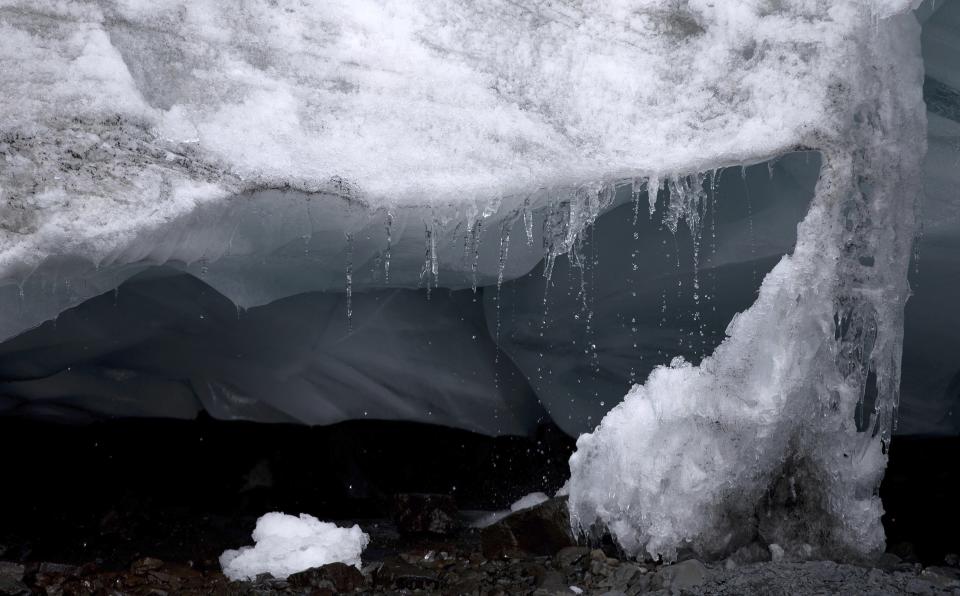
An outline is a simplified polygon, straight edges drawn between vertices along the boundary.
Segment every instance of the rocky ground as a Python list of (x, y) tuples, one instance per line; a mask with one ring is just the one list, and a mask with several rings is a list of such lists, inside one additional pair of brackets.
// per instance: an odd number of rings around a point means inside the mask
[[(530, 438), (490, 438), (438, 427), (377, 422), (317, 428), (215, 422), (119, 421), (76, 427), (0, 419), (0, 594), (63, 595), (323, 595), (336, 593), (409, 594), (960, 594), (960, 533), (958, 467), (944, 464), (960, 458), (960, 441), (896, 438), (881, 494), (890, 551), (871, 568), (827, 562), (772, 561), (771, 550), (758, 545), (723, 561), (706, 563), (691, 559), (667, 566), (627, 560), (610, 544), (578, 545), (568, 533), (564, 506), (556, 500), (513, 514), (484, 529), (472, 528), (476, 510), (505, 509), (520, 497), (535, 490), (553, 494), (569, 474), (566, 464), (574, 442), (547, 425)], [(338, 565), (309, 570), (282, 580), (263, 576), (247, 582), (229, 582), (216, 559), (225, 550), (252, 544), (251, 533), (258, 516), (269, 511), (310, 514), (345, 525), (357, 523), (372, 537), (360, 569)]]
[(454, 500), (442, 495), (401, 495), (393, 519), (359, 521), (372, 538), (361, 569), (338, 563), (304, 571), (280, 580), (265, 574), (252, 581), (231, 582), (221, 573), (216, 560), (166, 561), (152, 557), (139, 557), (126, 568), (106, 569), (93, 562), (85, 565), (0, 562), (0, 595), (141, 595), (146, 596), (219, 594), (228, 595), (326, 595), (350, 593), (388, 594), (513, 595), (595, 594), (608, 596), (643, 594), (891, 594), (960, 594), (960, 558), (951, 554), (941, 565), (929, 566), (908, 562), (889, 552), (872, 567), (839, 564), (827, 561), (788, 562), (770, 560), (770, 552), (758, 547), (744, 549), (721, 563), (705, 564), (693, 558), (669, 565), (645, 564), (619, 557), (611, 544), (593, 548), (576, 544), (569, 532), (564, 499), (555, 499), (512, 514), (483, 529), (469, 527), (467, 517), (455, 510)]

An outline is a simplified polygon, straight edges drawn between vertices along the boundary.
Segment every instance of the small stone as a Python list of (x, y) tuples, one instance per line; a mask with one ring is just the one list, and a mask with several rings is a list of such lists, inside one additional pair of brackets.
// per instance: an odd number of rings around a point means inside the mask
[(625, 589), (631, 585), (637, 577), (642, 575), (638, 566), (630, 563), (623, 563), (615, 568), (600, 584), (601, 587), (606, 587), (618, 589)]
[(395, 586), (399, 589), (431, 589), (438, 585), (436, 574), (430, 570), (421, 568), (407, 563), (398, 557), (387, 558), (373, 576), (376, 585), (387, 588)]
[(537, 583), (537, 587), (547, 590), (566, 590), (565, 576), (558, 571), (548, 570), (539, 580)]
[(426, 533), (442, 535), (452, 533), (459, 528), (456, 501), (449, 495), (435, 494), (409, 493), (397, 495), (394, 505), (394, 519), (398, 531), (403, 534), (411, 534)]
[(756, 542), (754, 542), (741, 547), (728, 557), (730, 564), (727, 568), (732, 569), (741, 566), (760, 562), (771, 561), (771, 550)]
[(14, 563), (0, 561), (0, 594), (8, 594), (16, 596), (23, 594), (28, 594), (31, 592), (22, 581), (24, 576), (25, 571), (24, 566)]
[(915, 578), (910, 578), (904, 587), (905, 591), (910, 594), (916, 594), (920, 595), (933, 594), (934, 590), (933, 586), (930, 582)]
[(590, 548), (575, 546), (570, 546), (561, 549), (553, 558), (558, 567), (564, 568), (568, 568), (572, 567), (582, 560), (590, 553)]
[(346, 592), (351, 592), (361, 587), (365, 582), (364, 576), (356, 567), (339, 562), (337, 562), (306, 570), (290, 575), (287, 580), (291, 586), (298, 587), (331, 588), (339, 593)]
[(886, 552), (879, 556), (875, 564), (876, 567), (887, 571), (891, 571), (897, 568), (902, 563), (902, 559), (894, 553)]
[(663, 587), (673, 590), (680, 590), (693, 588), (700, 585), (706, 580), (707, 570), (705, 566), (699, 561), (694, 559), (690, 559), (685, 561), (664, 567), (659, 570), (657, 575)]
[(943, 588), (960, 587), (960, 569), (941, 566), (931, 566), (922, 571), (921, 576), (937, 586)]
[(149, 571), (158, 569), (163, 567), (164, 563), (162, 560), (150, 557), (144, 557), (133, 562), (130, 566), (130, 572), (137, 575), (144, 574)]
[(780, 562), (784, 559), (785, 553), (783, 548), (776, 544), (770, 544), (769, 547), (772, 562), (776, 563)]

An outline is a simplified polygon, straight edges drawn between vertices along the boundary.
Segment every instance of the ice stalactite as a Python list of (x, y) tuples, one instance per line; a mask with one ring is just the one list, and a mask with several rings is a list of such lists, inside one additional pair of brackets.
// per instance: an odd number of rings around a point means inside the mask
[[(926, 147), (918, 25), (911, 14), (873, 19), (864, 6), (845, 8), (860, 11), (847, 35), (852, 59), (830, 87), (835, 112), (833, 126), (811, 135), (806, 144), (822, 151), (823, 164), (813, 203), (799, 230), (794, 254), (785, 257), (763, 281), (756, 303), (729, 323), (727, 339), (697, 367), (681, 361), (654, 370), (643, 385), (635, 385), (621, 404), (611, 411), (593, 433), (582, 435), (571, 461), (570, 504), (574, 525), (585, 531), (607, 529), (624, 549), (635, 555), (672, 559), (687, 548), (703, 556), (720, 556), (752, 541), (781, 545), (793, 557), (869, 558), (881, 552), (884, 544), (878, 488), (886, 460), (886, 447), (897, 408), (904, 307), (909, 291), (906, 277), (921, 186), (921, 163)], [(858, 432), (857, 410), (867, 415)], [(684, 194), (671, 187), (671, 203)]]

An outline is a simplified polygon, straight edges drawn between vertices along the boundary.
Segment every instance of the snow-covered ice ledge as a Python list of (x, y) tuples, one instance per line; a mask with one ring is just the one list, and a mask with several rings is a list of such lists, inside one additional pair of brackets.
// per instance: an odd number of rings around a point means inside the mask
[[(516, 214), (569, 202), (559, 229), (546, 225), (542, 239), (549, 253), (570, 249), (570, 237), (598, 214), (611, 185), (640, 179), (653, 187), (670, 180), (672, 208), (679, 218), (695, 216), (700, 193), (687, 193), (681, 180), (725, 166), (756, 163), (798, 148), (816, 148), (825, 155), (821, 181), (795, 250), (765, 280), (757, 303), (730, 324), (730, 337), (703, 366), (659, 369), (579, 445), (569, 493), (574, 517), (583, 527), (605, 523), (628, 550), (670, 557), (685, 544), (708, 554), (731, 548), (759, 531), (767, 541), (844, 556), (871, 554), (882, 544), (876, 488), (885, 461), (881, 449), (896, 401), (906, 276), (925, 135), (918, 34), (908, 0), (642, 0), (558, 2), (492, 0), (467, 5), (453, 0), (332, 0), (320, 4), (263, 0), (236, 6), (212, 2), (1, 2), (0, 9), (0, 270), (0, 337), (10, 337), (156, 263), (199, 263), (239, 305), (279, 298), (261, 290), (277, 279), (246, 280), (244, 267), (215, 267), (222, 257), (257, 259), (287, 240), (295, 226), (256, 225), (258, 213), (296, 220), (300, 209), (283, 200), (289, 190), (307, 194), (331, 217), (322, 253), (355, 255), (351, 240), (371, 227), (371, 216), (423, 221), (429, 248), (439, 226), (453, 236), (495, 230)], [(464, 285), (477, 268), (499, 278), (496, 247), (489, 267), (467, 267), (461, 277), (438, 276), (437, 255), (427, 256), (434, 283)], [(423, 274), (423, 241), (417, 268), (412, 257), (379, 285), (408, 285)], [(856, 433), (853, 411), (866, 393), (876, 394), (870, 433)], [(291, 284), (290, 292), (331, 288), (333, 276), (318, 276), (316, 285)], [(770, 479), (792, 478), (802, 489), (781, 491)], [(53, 287), (39, 300), (30, 285)], [(250, 232), (236, 247), (236, 229)]]
[[(239, 223), (227, 215), (252, 196), (258, 208), (304, 221), (304, 210), (263, 189), (291, 189), (312, 193), (328, 214), (340, 199), (403, 219), (471, 226), (477, 219), (506, 217), (534, 198), (555, 201), (609, 181), (694, 172), (767, 159), (843, 129), (849, 92), (842, 84), (858, 50), (846, 36), (851, 20), (881, 18), (898, 6), (870, 9), (867, 3), (654, 1), (557, 3), (492, 1), (466, 6), (457, 1), (264, 2), (236, 6), (214, 2), (4, 2), (0, 7), (0, 115), (0, 283), (29, 289), (61, 287), (54, 297), (19, 305), (20, 288), (6, 288), (0, 336), (8, 337), (115, 285), (136, 271), (131, 265), (171, 261), (212, 265), (228, 249), (255, 260), (269, 243), (230, 244)], [(248, 279), (244, 290), (229, 291), (229, 283), (214, 285), (245, 307), (274, 298)], [(339, 253), (345, 252), (343, 232), (362, 232), (364, 223), (354, 217), (354, 228), (337, 229)], [(218, 212), (219, 234), (193, 221)], [(261, 236), (277, 235), (275, 228), (265, 224)], [(376, 241), (387, 244), (380, 223)]]

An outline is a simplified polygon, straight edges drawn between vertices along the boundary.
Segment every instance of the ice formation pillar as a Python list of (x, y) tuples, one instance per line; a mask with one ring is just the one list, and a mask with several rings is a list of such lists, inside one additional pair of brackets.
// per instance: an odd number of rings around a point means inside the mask
[(643, 385), (636, 385), (592, 433), (581, 436), (571, 462), (570, 504), (573, 523), (584, 531), (606, 528), (626, 551), (638, 555), (670, 559), (686, 548), (706, 557), (722, 556), (749, 542), (777, 543), (792, 557), (824, 556), (863, 560), (880, 553), (884, 544), (878, 488), (886, 461), (886, 447), (897, 406), (904, 306), (909, 293), (906, 275), (915, 231), (916, 207), (921, 193), (920, 166), (926, 148), (919, 27), (912, 14), (876, 15), (878, 4), (852, 3), (836, 10), (836, 23), (847, 17), (844, 68), (825, 89), (831, 95), (832, 115), (806, 141), (823, 152), (824, 164), (811, 209), (799, 227), (797, 247), (764, 279), (756, 303), (730, 322), (727, 339), (697, 368), (681, 362), (655, 370)]

